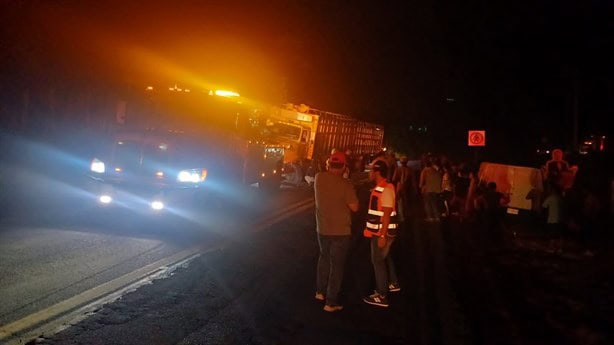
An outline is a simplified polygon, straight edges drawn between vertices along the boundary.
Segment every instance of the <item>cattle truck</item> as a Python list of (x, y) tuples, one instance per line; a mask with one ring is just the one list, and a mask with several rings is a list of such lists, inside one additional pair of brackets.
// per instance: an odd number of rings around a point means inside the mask
[(378, 124), (362, 121), (350, 116), (312, 108), (305, 105), (286, 104), (279, 107), (271, 107), (268, 113), (267, 124), (268, 131), (275, 142), (284, 147), (284, 162), (289, 163), (297, 160), (327, 157), (333, 149), (344, 150), (351, 150), (354, 155), (370, 154), (381, 150), (383, 145), (384, 127)]

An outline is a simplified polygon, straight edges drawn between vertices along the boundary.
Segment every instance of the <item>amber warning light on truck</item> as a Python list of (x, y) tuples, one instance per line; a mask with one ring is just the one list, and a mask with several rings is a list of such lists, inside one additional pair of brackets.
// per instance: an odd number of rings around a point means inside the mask
[(210, 90), (209, 93), (209, 95), (214, 95), (222, 97), (240, 97), (240, 94), (236, 92), (232, 91), (224, 90)]

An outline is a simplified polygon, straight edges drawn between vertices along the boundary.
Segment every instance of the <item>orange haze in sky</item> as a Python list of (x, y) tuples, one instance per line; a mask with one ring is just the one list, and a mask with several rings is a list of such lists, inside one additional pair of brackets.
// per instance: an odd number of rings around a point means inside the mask
[[(305, 79), (305, 76), (295, 75), (295, 64), (309, 65), (313, 58), (307, 49), (303, 51), (300, 41), (288, 35), (288, 26), (293, 20), (284, 19), (285, 14), (273, 13), (262, 7), (247, 6), (232, 8), (225, 6), (162, 6), (139, 1), (126, 4), (104, 2), (83, 4), (77, 2), (69, 6), (45, 3), (36, 7), (27, 15), (31, 25), (26, 26), (23, 36), (43, 42), (45, 54), (60, 61), (66, 67), (82, 69), (94, 77), (139, 85), (171, 85), (234, 90), (244, 95), (280, 103), (287, 92), (288, 79)], [(316, 81), (319, 75), (313, 74), (310, 79)], [(306, 102), (298, 96), (295, 102)]]

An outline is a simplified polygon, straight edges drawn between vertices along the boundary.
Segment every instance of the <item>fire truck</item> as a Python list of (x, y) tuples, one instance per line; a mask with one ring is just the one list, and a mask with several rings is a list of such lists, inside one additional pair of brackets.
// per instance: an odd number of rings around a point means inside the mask
[(146, 87), (143, 93), (136, 92), (118, 106), (118, 117), (121, 121), (119, 127), (110, 136), (107, 145), (99, 150), (91, 162), (89, 172), (91, 193), (100, 205), (109, 206), (114, 205), (151, 212), (159, 212), (166, 209), (189, 206), (200, 200), (219, 199), (237, 191), (237, 187), (256, 183), (263, 188), (280, 184), (285, 148), (264, 139), (258, 109), (245, 105), (237, 93), (223, 90), (210, 90), (198, 91), (175, 86), (161, 89)]

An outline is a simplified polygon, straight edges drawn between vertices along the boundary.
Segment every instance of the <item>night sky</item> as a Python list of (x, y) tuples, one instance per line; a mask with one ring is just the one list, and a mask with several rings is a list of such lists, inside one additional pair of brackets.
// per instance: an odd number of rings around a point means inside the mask
[(219, 85), (239, 91), (243, 95), (273, 102), (284, 100), (342, 113), (400, 128), (426, 127), (443, 142), (452, 145), (465, 138), (467, 129), (487, 129), (491, 143), (502, 146), (520, 142), (533, 147), (541, 142), (556, 145), (569, 145), (572, 138), (574, 100), (577, 96), (580, 135), (613, 132), (605, 123), (613, 112), (613, 6), (611, 1), (508, 1), (497, 5), (490, 1), (429, 2), (425, 1), (388, 2), (302, 1), (244, 5), (235, 3), (185, 1), (177, 2), (133, 1), (128, 3), (109, 1), (4, 1), (1, 9), (2, 31), (3, 90), (44, 78), (52, 71), (68, 78), (73, 75), (114, 83), (167, 83), (198, 82), (204, 85)]

